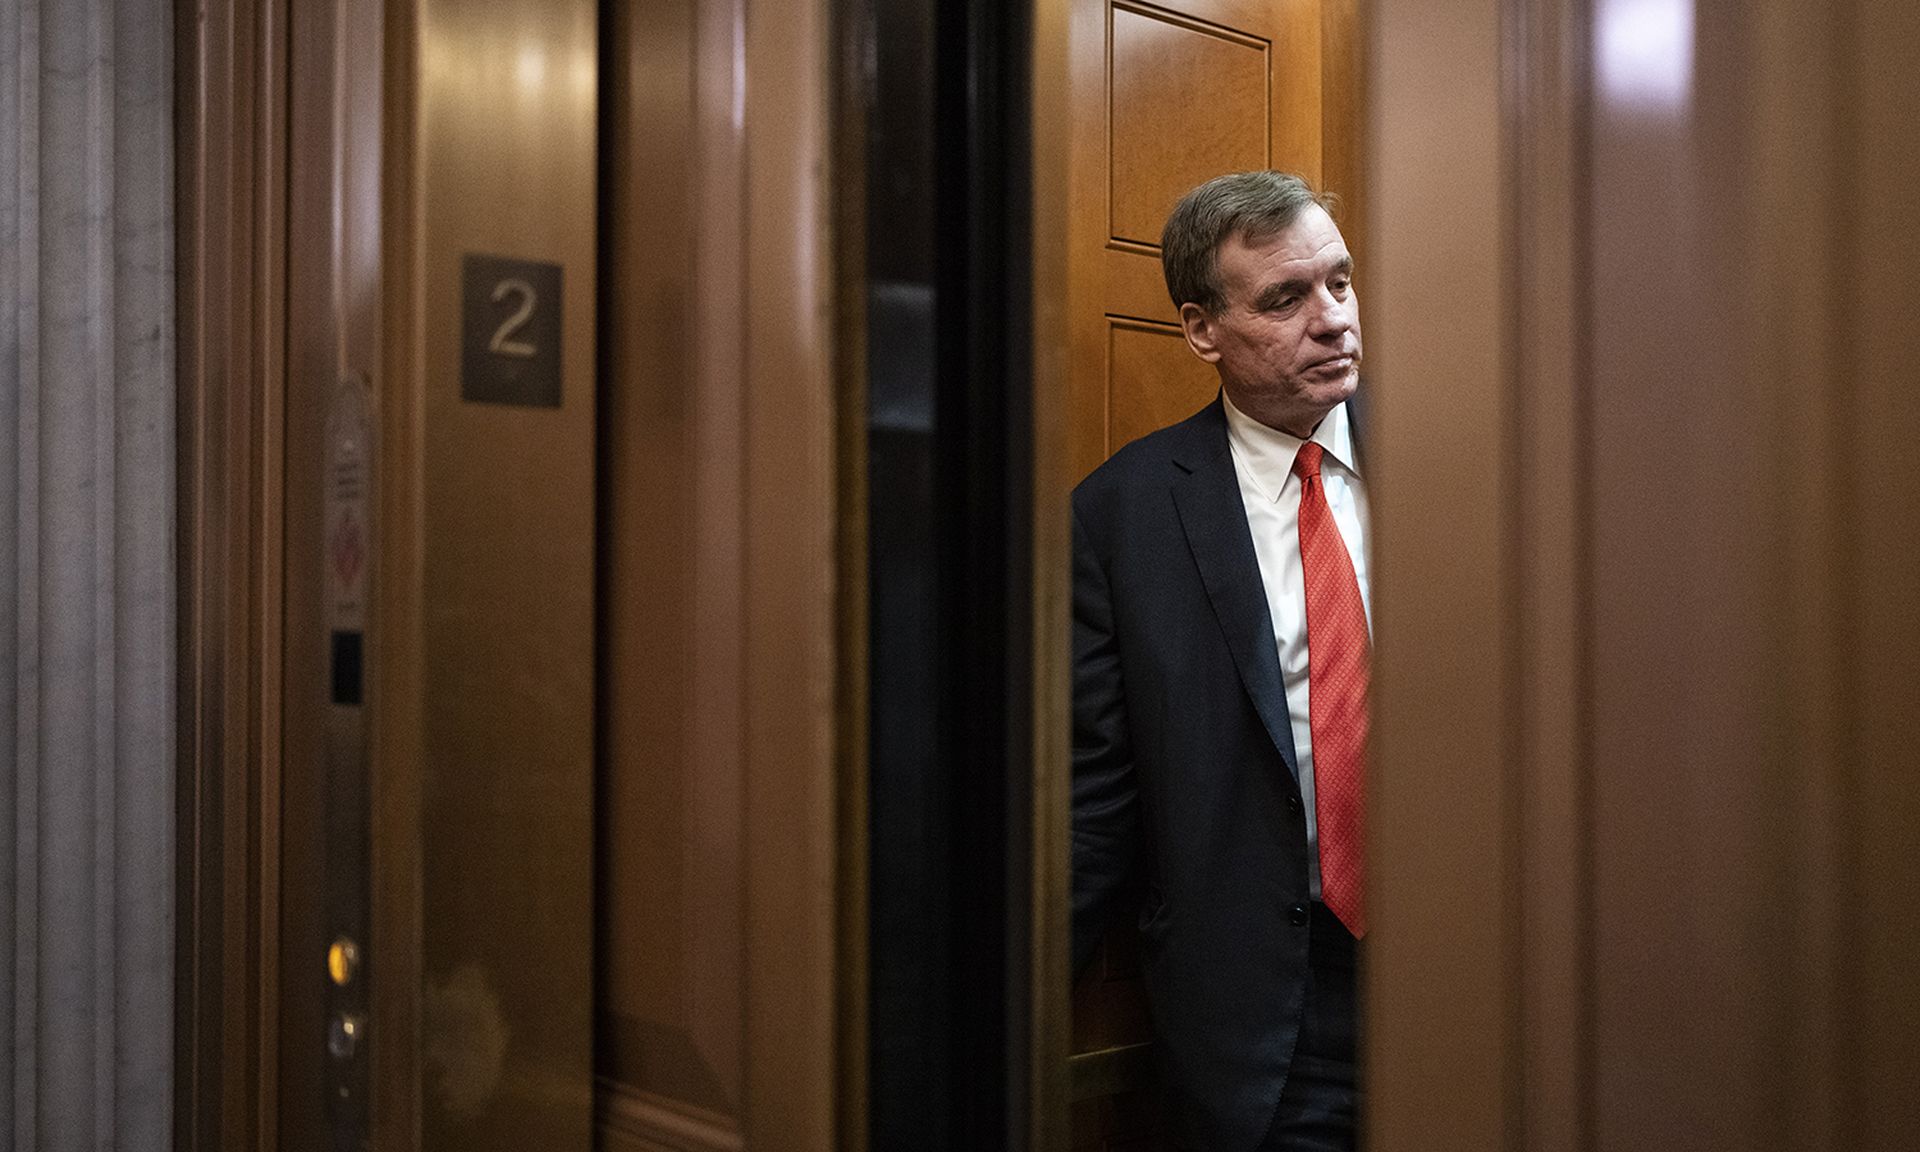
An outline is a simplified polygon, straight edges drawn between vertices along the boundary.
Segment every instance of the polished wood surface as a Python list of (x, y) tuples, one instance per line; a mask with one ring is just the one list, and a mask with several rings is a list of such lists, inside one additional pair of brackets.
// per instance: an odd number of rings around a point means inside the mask
[[(1467, 19), (1390, 3), (1375, 10), (1380, 47), (1371, 85), (1378, 116), (1369, 167), (1377, 221), (1366, 320), (1375, 408), (1369, 474), (1376, 564), (1375, 770), (1370, 777), (1370, 870), (1368, 1127), (1408, 1141), (1418, 1116), (1420, 1147), (1508, 1148), (1497, 1091), (1513, 1055), (1498, 1042), (1516, 995), (1502, 926), (1512, 917), (1510, 842), (1502, 835), (1440, 838), (1423, 834), (1443, 812), (1447, 829), (1501, 827), (1510, 814), (1507, 751), (1514, 736), (1502, 708), (1514, 676), (1506, 614), (1518, 603), (1497, 531), (1510, 500), (1498, 451), (1455, 452), (1445, 468), (1432, 456), (1443, 445), (1505, 443), (1507, 360), (1501, 316), (1507, 272), (1496, 143), (1501, 94), (1498, 43), (1477, 34), (1497, 24), (1497, 0), (1482, 0)], [(1457, 1096), (1435, 1109), (1440, 1077)]]
[[(278, 103), (261, 71), (207, 85), (258, 85), (260, 103), (194, 107), (211, 145), (182, 201), (195, 204), (209, 253), (191, 267), (206, 334), (190, 347), (209, 365), (192, 440), (196, 624), (226, 655), (197, 652), (192, 758), (212, 787), (194, 810), (224, 829), (194, 847), (193, 894), (222, 901), (222, 929), (192, 934), (195, 971), (206, 973), (196, 1018), (227, 1042), (184, 1096), (183, 1124), (223, 1123), (228, 1147), (318, 1146), (315, 1000), (281, 990), (310, 976), (311, 896), (276, 914), (281, 881), (307, 892), (322, 865), (319, 712), (311, 702), (281, 703), (281, 685), (313, 687), (315, 492), (277, 494), (281, 469), (315, 474), (321, 398), (345, 369), (369, 374), (378, 412), (373, 718), (375, 1143), (381, 1148), (585, 1146), (590, 1140), (588, 959), (613, 956), (603, 1003), (693, 1042), (649, 1049), (605, 1080), (598, 1136), (610, 1147), (848, 1148), (862, 1117), (847, 1069), (865, 1067), (850, 1001), (862, 985), (836, 962), (863, 929), (850, 886), (858, 843), (856, 675), (840, 652), (864, 649), (856, 524), (839, 514), (858, 464), (840, 442), (860, 426), (831, 332), (841, 293), (831, 237), (827, 8), (812, 2), (760, 8), (750, 36), (742, 4), (655, 5), (630, 62), (630, 111), (679, 118), (680, 137), (637, 137), (611, 187), (643, 210), (614, 214), (617, 316), (637, 299), (636, 323), (610, 336), (618, 395), (605, 522), (595, 522), (594, 152), (599, 81), (592, 6), (420, 3), (300, 5), (294, 21), (231, 28), (217, 12), (204, 35), (255, 37), (279, 78), (278, 45), (297, 44), (296, 100)], [(456, 259), (473, 248), (565, 262), (565, 387), (558, 411), (476, 408), (457, 399)], [(607, 544), (609, 796), (617, 848), (601, 949), (588, 947), (594, 572), (595, 539)], [(291, 123), (298, 160), (285, 201), (302, 228), (283, 277), (277, 249), (278, 115)], [(283, 338), (301, 377), (283, 417), (275, 384)], [(295, 736), (284, 781), (273, 758), (281, 715)], [(239, 389), (215, 373), (259, 372), (267, 391)], [(282, 282), (300, 302), (282, 337)], [(281, 845), (279, 804), (300, 814)], [(656, 180), (670, 159), (686, 169), (677, 183)], [(669, 687), (662, 660), (687, 656)]]
[(845, 442), (864, 435), (853, 371), (834, 354), (850, 294), (837, 273), (850, 259), (837, 245), (827, 7), (807, 1), (762, 6), (750, 27), (738, 3), (659, 0), (609, 13), (606, 76), (605, 303), (601, 559), (599, 1029), (598, 1135), (609, 1149), (852, 1148), (865, 1124), (854, 1069), (864, 1070), (863, 1019), (847, 1002), (865, 988), (851, 945), (862, 940), (860, 860), (857, 664), (847, 660), (864, 649), (857, 508), (845, 505), (857, 464)]
[[(418, 708), (420, 1148), (583, 1150), (591, 1145), (592, 794), (594, 607), (597, 7), (586, 0), (420, 1), (413, 40), (411, 148), (394, 159), (413, 166), (411, 192), (419, 228), (412, 245), (419, 368), (388, 387), (401, 410), (417, 414), (418, 449), (390, 479), (418, 501), (419, 615), (388, 642), (418, 644)], [(560, 394), (557, 408), (478, 403), (462, 398), (462, 261), (474, 253), (560, 265)]]
[[(1271, 167), (1296, 172), (1340, 195), (1360, 219), (1359, 6), (1349, 0), (1192, 0), (1171, 4), (1079, 0), (1069, 6), (1070, 160), (1066, 230), (1066, 330), (1070, 346), (1063, 415), (1067, 474), (1076, 482), (1126, 442), (1195, 413), (1218, 393), (1217, 373), (1188, 350), (1161, 274), (1158, 241), (1168, 212), (1185, 190), (1224, 172)], [(1116, 939), (1074, 993), (1074, 1147), (1154, 1147), (1161, 1124), (1140, 1078), (1148, 1033), (1144, 999), (1130, 945)]]
[(1698, 22), (1626, 29), (1632, 7), (1538, 0), (1457, 8), (1442, 22), (1419, 4), (1380, 5), (1371, 73), (1379, 128), (1370, 160), (1376, 246), (1369, 339), (1376, 359), (1381, 767), (1373, 830), (1378, 908), (1370, 959), (1371, 1147), (1392, 1152), (1441, 1146), (1579, 1152), (1659, 1146), (1717, 1149), (1903, 1149), (1920, 1137), (1908, 1084), (1920, 1066), (1920, 998), (1909, 978), (1920, 940), (1896, 893), (1912, 892), (1920, 787), (1910, 770), (1919, 634), (1911, 573), (1920, 554), (1920, 412), (1910, 388), (1919, 253), (1894, 214), (1918, 173), (1912, 59), (1890, 47), (1920, 33), (1910, 4), (1860, 0), (1817, 11), (1784, 1), (1701, 7)]
[[(1895, 0), (1861, 0), (1852, 8), (1855, 36), (1833, 42), (1845, 80), (1832, 95), (1837, 155), (1846, 162), (1851, 190), (1842, 233), (1849, 260), (1836, 259), (1832, 269), (1856, 320), (1857, 359), (1831, 374), (1836, 383), (1855, 378), (1857, 391), (1837, 413), (1861, 438), (1859, 464), (1845, 492), (1851, 520), (1844, 534), (1853, 577), (1833, 599), (1846, 606), (1840, 635), (1853, 642), (1827, 648), (1827, 659), (1846, 677), (1827, 704), (1850, 733), (1836, 790), (1814, 775), (1805, 791), (1833, 797), (1839, 828), (1828, 840), (1846, 898), (1831, 927), (1837, 935), (1865, 925), (1857, 956), (1813, 945), (1808, 949), (1832, 966), (1830, 987), (1854, 989), (1813, 1036), (1832, 1045), (1817, 1067), (1830, 1111), (1814, 1115), (1836, 1133), (1833, 1144), (1881, 1152), (1920, 1144), (1920, 1110), (1906, 1087), (1920, 1071), (1920, 1000), (1910, 976), (1920, 958), (1920, 921), (1910, 911), (1916, 876), (1915, 835), (1920, 826), (1920, 780), (1911, 770), (1913, 749), (1920, 744), (1920, 714), (1912, 706), (1912, 686), (1920, 683), (1920, 622), (1910, 575), (1920, 561), (1920, 402), (1911, 384), (1920, 349), (1911, 315), (1920, 302), (1920, 244), (1906, 217), (1920, 162), (1912, 127), (1920, 113), (1912, 46), (1920, 37), (1920, 12)], [(1823, 361), (1815, 312), (1798, 316), (1799, 337), (1813, 364)]]
[(237, 1152), (276, 1144), (279, 702), (283, 460), (286, 89), (285, 7), (236, 1), (184, 7), (174, 22), (178, 76), (176, 177), (179, 435), (179, 899), (175, 1107), (177, 1147)]
[(700, 228), (705, 173), (692, 159), (731, 145), (732, 127), (703, 104), (695, 70), (716, 66), (713, 20), (692, 0), (668, 0), (610, 10), (604, 101), (607, 176), (603, 189), (605, 264), (600, 502), (601, 632), (599, 787), (599, 1075), (606, 1087), (600, 1124), (609, 1140), (667, 1141), (669, 1128), (702, 1147), (741, 1147), (744, 1101), (746, 847), (739, 814), (744, 783), (742, 663), (745, 653), (742, 380), (736, 361), (714, 362), (689, 332), (737, 325), (703, 308), (702, 283), (720, 279), (737, 291), (740, 271)]
[(1109, 238), (1157, 247), (1168, 209), (1184, 191), (1223, 171), (1248, 170), (1266, 166), (1269, 151), (1268, 46), (1265, 27), (1243, 30), (1178, 19), (1153, 11), (1116, 6), (1111, 10), (1107, 120), (1109, 155)]
[(1508, 25), (1502, 51), (1528, 62), (1524, 81), (1508, 108), (1518, 164), (1530, 179), (1507, 191), (1513, 202), (1509, 251), (1501, 274), (1510, 285), (1509, 303), (1525, 310), (1509, 330), (1514, 378), (1532, 382), (1511, 423), (1523, 447), (1512, 464), (1517, 490), (1505, 509), (1527, 527), (1518, 558), (1527, 575), (1517, 606), (1513, 691), (1527, 703), (1508, 734), (1530, 778), (1506, 803), (1519, 828), (1517, 878), (1509, 882), (1508, 899), (1524, 910), (1518, 948), (1527, 958), (1510, 990), (1509, 1019), (1523, 1007), (1528, 1021), (1510, 1058), (1526, 1066), (1525, 1141), (1542, 1149), (1572, 1148), (1584, 1121), (1580, 1097), (1587, 1070), (1580, 1025), (1584, 941), (1579, 928), (1583, 767), (1576, 742), (1581, 726), (1581, 482), (1579, 474), (1581, 338), (1576, 319), (1580, 291), (1572, 276), (1580, 241), (1576, 153), (1579, 107), (1570, 10), (1535, 5), (1523, 21)]
[[(1358, 273), (1369, 267), (1367, 174), (1365, 165), (1367, 133), (1367, 102), (1363, 0), (1322, 0), (1321, 10), (1321, 176), (1322, 186), (1336, 198), (1336, 218)], [(1356, 282), (1364, 291), (1365, 281), (1356, 277)]]
[(371, 1070), (370, 1128), (376, 1148), (413, 1152), (421, 1146), (424, 1085), (422, 1054), (423, 949), (422, 768), (425, 762), (424, 685), (425, 508), (421, 483), (425, 391), (412, 383), (425, 378), (427, 350), (422, 309), (420, 166), (397, 159), (414, 155), (420, 116), (421, 25), (415, 0), (392, 0), (384, 6), (380, 59), (382, 115), (379, 137), (383, 158), (381, 189), (382, 331), (381, 368), (375, 379), (380, 411), (376, 452), (384, 470), (374, 509), (374, 534), (381, 575), (373, 590), (372, 621), (377, 630), (370, 656), (370, 691), (376, 702), (369, 738), (372, 772), (370, 935), (380, 954), (370, 976)]
[(822, 0), (783, 0), (755, 7), (745, 35), (745, 232), (753, 240), (739, 307), (748, 318), (744, 348), (747, 546), (744, 567), (749, 645), (745, 669), (747, 784), (742, 815), (748, 844), (747, 1133), (753, 1147), (824, 1151), (837, 1145), (837, 882), (836, 780), (842, 741), (865, 740), (866, 735), (836, 730), (837, 592), (835, 379), (832, 352), (832, 281), (829, 5)]

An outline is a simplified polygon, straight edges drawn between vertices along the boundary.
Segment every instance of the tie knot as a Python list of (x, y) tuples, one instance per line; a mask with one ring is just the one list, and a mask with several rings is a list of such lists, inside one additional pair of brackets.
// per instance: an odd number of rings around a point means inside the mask
[(1304, 481), (1309, 478), (1320, 475), (1323, 452), (1322, 446), (1317, 443), (1310, 441), (1303, 444), (1297, 453), (1291, 471)]

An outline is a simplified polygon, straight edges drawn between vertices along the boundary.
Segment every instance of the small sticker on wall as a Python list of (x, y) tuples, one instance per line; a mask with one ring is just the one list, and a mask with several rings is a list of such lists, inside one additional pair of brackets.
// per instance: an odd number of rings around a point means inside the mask
[(325, 618), (331, 627), (356, 629), (364, 626), (368, 575), (371, 559), (368, 511), (371, 499), (372, 455), (369, 385), (364, 375), (356, 372), (344, 377), (330, 399), (324, 462), (324, 535), (321, 549), (325, 575)]

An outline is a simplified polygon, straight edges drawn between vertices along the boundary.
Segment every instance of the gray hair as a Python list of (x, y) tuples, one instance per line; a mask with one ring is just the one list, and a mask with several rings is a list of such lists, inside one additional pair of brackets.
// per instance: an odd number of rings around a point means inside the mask
[(1237, 234), (1250, 243), (1258, 243), (1290, 227), (1306, 208), (1317, 205), (1331, 214), (1335, 203), (1331, 196), (1316, 191), (1300, 176), (1274, 171), (1254, 171), (1221, 175), (1187, 192), (1175, 206), (1164, 227), (1161, 240), (1163, 273), (1175, 307), (1193, 302), (1211, 315), (1226, 306), (1218, 274), (1218, 250), (1226, 240)]

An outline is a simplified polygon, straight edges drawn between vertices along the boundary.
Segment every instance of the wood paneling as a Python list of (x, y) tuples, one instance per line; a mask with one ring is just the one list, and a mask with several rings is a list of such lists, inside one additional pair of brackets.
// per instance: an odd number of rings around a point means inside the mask
[(1167, 214), (1185, 191), (1221, 172), (1259, 169), (1269, 164), (1268, 42), (1235, 30), (1184, 19), (1156, 10), (1137, 10), (1116, 6), (1111, 14), (1110, 113), (1110, 238), (1157, 247)]
[(610, 10), (603, 199), (606, 282), (602, 337), (601, 600), (599, 884), (600, 1077), (608, 1083), (604, 1125), (640, 1136), (663, 1127), (737, 1147), (743, 1119), (745, 998), (745, 852), (739, 813), (744, 783), (742, 661), (745, 655), (742, 382), (737, 361), (707, 355), (715, 341), (739, 339), (737, 315), (714, 315), (701, 285), (718, 280), (737, 292), (742, 268), (726, 259), (737, 240), (700, 226), (717, 212), (700, 204), (702, 195), (737, 214), (739, 197), (709, 187), (691, 158), (729, 148), (732, 129), (694, 75), (717, 65), (714, 22), (691, 0), (664, 0)]
[[(288, 344), (308, 383), (285, 422), (303, 438), (296, 467), (312, 474), (317, 400), (346, 367), (370, 373), (379, 411), (374, 757), (375, 1135), (380, 1147), (587, 1142), (586, 1064), (566, 1058), (588, 1036), (586, 832), (566, 822), (587, 810), (593, 540), (604, 531), (606, 570), (607, 906), (601, 946), (610, 1066), (599, 1131), (609, 1147), (854, 1147), (837, 1070), (865, 1066), (841, 1003), (858, 982), (835, 970), (842, 939), (864, 930), (846, 907), (842, 731), (854, 732), (839, 647), (862, 648), (847, 523), (837, 517), (846, 378), (834, 374), (828, 123), (826, 6), (798, 1), (755, 10), (723, 1), (615, 13), (628, 47), (622, 144), (608, 172), (616, 199), (612, 293), (622, 325), (608, 337), (614, 393), (604, 521), (594, 523), (593, 149), (600, 80), (591, 7), (407, 3), (301, 7), (301, 169), (290, 210), (308, 223), (294, 260), (304, 321)], [(256, 68), (244, 77), (210, 73), (191, 122), (213, 142), (183, 191), (209, 251), (190, 279), (207, 383), (195, 386), (191, 476), (196, 634), (225, 647), (193, 655), (193, 762), (217, 795), (192, 800), (225, 838), (196, 848), (191, 892), (220, 902), (221, 929), (193, 935), (194, 1020), (227, 1040), (184, 1096), (183, 1130), (224, 1122), (225, 1147), (305, 1146), (318, 1140), (313, 1000), (278, 995), (276, 802), (322, 809), (315, 708), (296, 707), (304, 767), (283, 786), (275, 770), (280, 666), (303, 685), (317, 664), (310, 626), (281, 651), (281, 524), (312, 545), (314, 511), (279, 512), (280, 199), (282, 10), (269, 5), (258, 25), (231, 11), (183, 18), (204, 67)], [(559, 411), (476, 410), (456, 399), (452, 269), (472, 247), (566, 262), (565, 386)], [(317, 821), (298, 825), (284, 851), (311, 884), (323, 854)], [(276, 1131), (274, 1100), (293, 1100), (292, 1130)], [(497, 1082), (482, 1059), (505, 1027)], [(287, 962), (302, 981), (314, 974), (304, 945)], [(229, 61), (235, 35), (266, 55)], [(310, 620), (311, 587), (283, 608)]]
[(425, 609), (425, 509), (419, 483), (426, 403), (422, 389), (388, 384), (424, 379), (427, 353), (422, 314), (420, 173), (417, 166), (394, 158), (413, 156), (419, 127), (420, 19), (414, 0), (392, 0), (384, 6), (381, 45), (381, 270), (382, 336), (377, 454), (390, 481), (379, 486), (374, 511), (376, 550), (383, 573), (373, 594), (372, 621), (379, 631), (371, 650), (369, 691), (376, 703), (369, 736), (372, 770), (370, 937), (380, 953), (370, 975), (371, 1068), (370, 1125), (374, 1146), (392, 1152), (415, 1152), (421, 1145), (424, 1106), (420, 1019), (423, 996), (423, 811), (421, 766), (425, 760), (425, 650), (419, 641)]
[[(1920, 11), (1897, 0), (1855, 0), (1853, 37), (1833, 44), (1840, 57), (1836, 152), (1849, 162), (1843, 239), (1834, 270), (1842, 292), (1831, 315), (1853, 319), (1854, 359), (1833, 366), (1831, 380), (1857, 380), (1855, 393), (1841, 410), (1845, 429), (1858, 436), (1858, 455), (1843, 490), (1852, 517), (1843, 532), (1848, 580), (1836, 601), (1845, 605), (1838, 656), (1847, 691), (1833, 701), (1838, 715), (1853, 721), (1839, 770), (1838, 833), (1824, 842), (1839, 862), (1843, 896), (1829, 940), (1859, 945), (1827, 951), (1838, 989), (1852, 989), (1818, 1038), (1834, 1045), (1835, 1073), (1828, 1080), (1833, 1146), (1884, 1152), (1920, 1145), (1920, 1104), (1906, 1088), (1920, 1076), (1920, 996), (1910, 976), (1920, 958), (1920, 920), (1910, 910), (1920, 852), (1920, 778), (1910, 769), (1920, 738), (1920, 711), (1912, 707), (1913, 686), (1920, 683), (1920, 621), (1911, 574), (1920, 564), (1920, 395), (1912, 386), (1913, 366), (1920, 361), (1920, 331), (1909, 319), (1920, 304), (1920, 244), (1907, 218), (1920, 163), (1913, 125), (1920, 116), (1920, 87), (1910, 46), (1920, 40)], [(1820, 312), (1799, 317), (1799, 329), (1815, 364), (1819, 359)]]
[(286, 66), (283, 5), (234, 2), (198, 5), (192, 19), (175, 16), (176, 116), (179, 499), (179, 860), (174, 1142), (179, 1148), (239, 1150), (275, 1146), (279, 705), (280, 602), (284, 282)]
[[(1505, 759), (1513, 736), (1500, 706), (1513, 682), (1506, 623), (1516, 597), (1498, 531), (1511, 494), (1497, 450), (1459, 454), (1461, 443), (1505, 443), (1507, 374), (1502, 190), (1495, 146), (1501, 95), (1498, 44), (1475, 34), (1496, 24), (1497, 0), (1482, 0), (1445, 14), (1415, 5), (1384, 4), (1373, 13), (1382, 46), (1375, 64), (1377, 111), (1369, 171), (1378, 218), (1393, 225), (1375, 234), (1367, 324), (1374, 401), (1369, 480), (1376, 564), (1375, 785), (1370, 791), (1369, 984), (1367, 995), (1369, 1147), (1417, 1138), (1417, 1147), (1509, 1149), (1501, 1092), (1509, 1062), (1504, 1015), (1514, 996), (1502, 927), (1511, 917), (1509, 842), (1504, 836), (1435, 837), (1434, 827), (1500, 828), (1510, 813)], [(1421, 1085), (1441, 1079), (1453, 1094), (1442, 1104)]]
[(1361, 0), (1321, 0), (1321, 187), (1337, 199), (1335, 216), (1358, 271), (1369, 267), (1365, 156), (1366, 132), (1366, 78)]
[(1391, 0), (1377, 11), (1374, 301), (1381, 785), (1373, 815), (1378, 915), (1370, 959), (1371, 1147), (1559, 1150), (1908, 1147), (1920, 1136), (1920, 1113), (1898, 1088), (1920, 1072), (1912, 969), (1920, 938), (1891, 901), (1912, 890), (1920, 785), (1895, 762), (1910, 758), (1918, 621), (1911, 573), (1920, 556), (1920, 408), (1911, 401), (1912, 326), (1901, 321), (1920, 301), (1912, 236), (1890, 213), (1920, 170), (1912, 133), (1914, 63), (1882, 47), (1920, 32), (1909, 4), (1859, 0), (1817, 11), (1784, 0), (1668, 9), (1537, 0), (1454, 9), (1446, 20)]
[[(417, 406), (417, 451), (385, 474), (418, 502), (419, 614), (386, 639), (418, 646), (420, 1148), (587, 1148), (591, 1143), (592, 794), (594, 607), (597, 7), (586, 0), (495, 0), (482, 4), (420, 0), (412, 91), (395, 94), (415, 107), (411, 147), (394, 160), (412, 166), (419, 360), (414, 371), (388, 385), (396, 407)], [(560, 265), (559, 322), (559, 404), (543, 407), (468, 402), (461, 378), (463, 260), (475, 252)]]
[(1108, 358), (1107, 439), (1118, 446), (1185, 418), (1211, 401), (1219, 388), (1218, 377), (1210, 366), (1193, 355), (1178, 327), (1110, 319)]
[(836, 596), (848, 593), (836, 576), (836, 398), (832, 344), (833, 269), (828, 6), (825, 0), (786, 0), (757, 7), (745, 35), (745, 232), (755, 240), (738, 305), (746, 314), (744, 433), (749, 472), (744, 494), (748, 544), (744, 560), (749, 648), (745, 664), (747, 785), (742, 812), (748, 847), (747, 1135), (754, 1147), (825, 1151), (838, 1145), (836, 989), (838, 854), (836, 779), (841, 740), (864, 740), (864, 733), (838, 732), (836, 722)]
[(864, 984), (835, 966), (847, 937), (865, 929), (845, 903), (856, 864), (845, 836), (851, 733), (863, 731), (843, 657), (865, 646), (849, 602), (865, 596), (846, 563), (865, 548), (841, 516), (847, 476), (841, 441), (859, 431), (834, 354), (835, 315), (850, 297), (838, 289), (829, 116), (827, 7), (807, 0), (762, 6), (749, 27), (741, 5), (705, 0), (658, 0), (608, 12), (604, 203), (606, 287), (601, 495), (600, 859), (599, 1136), (610, 1149), (853, 1148), (847, 1069), (865, 1066), (842, 1001)]

